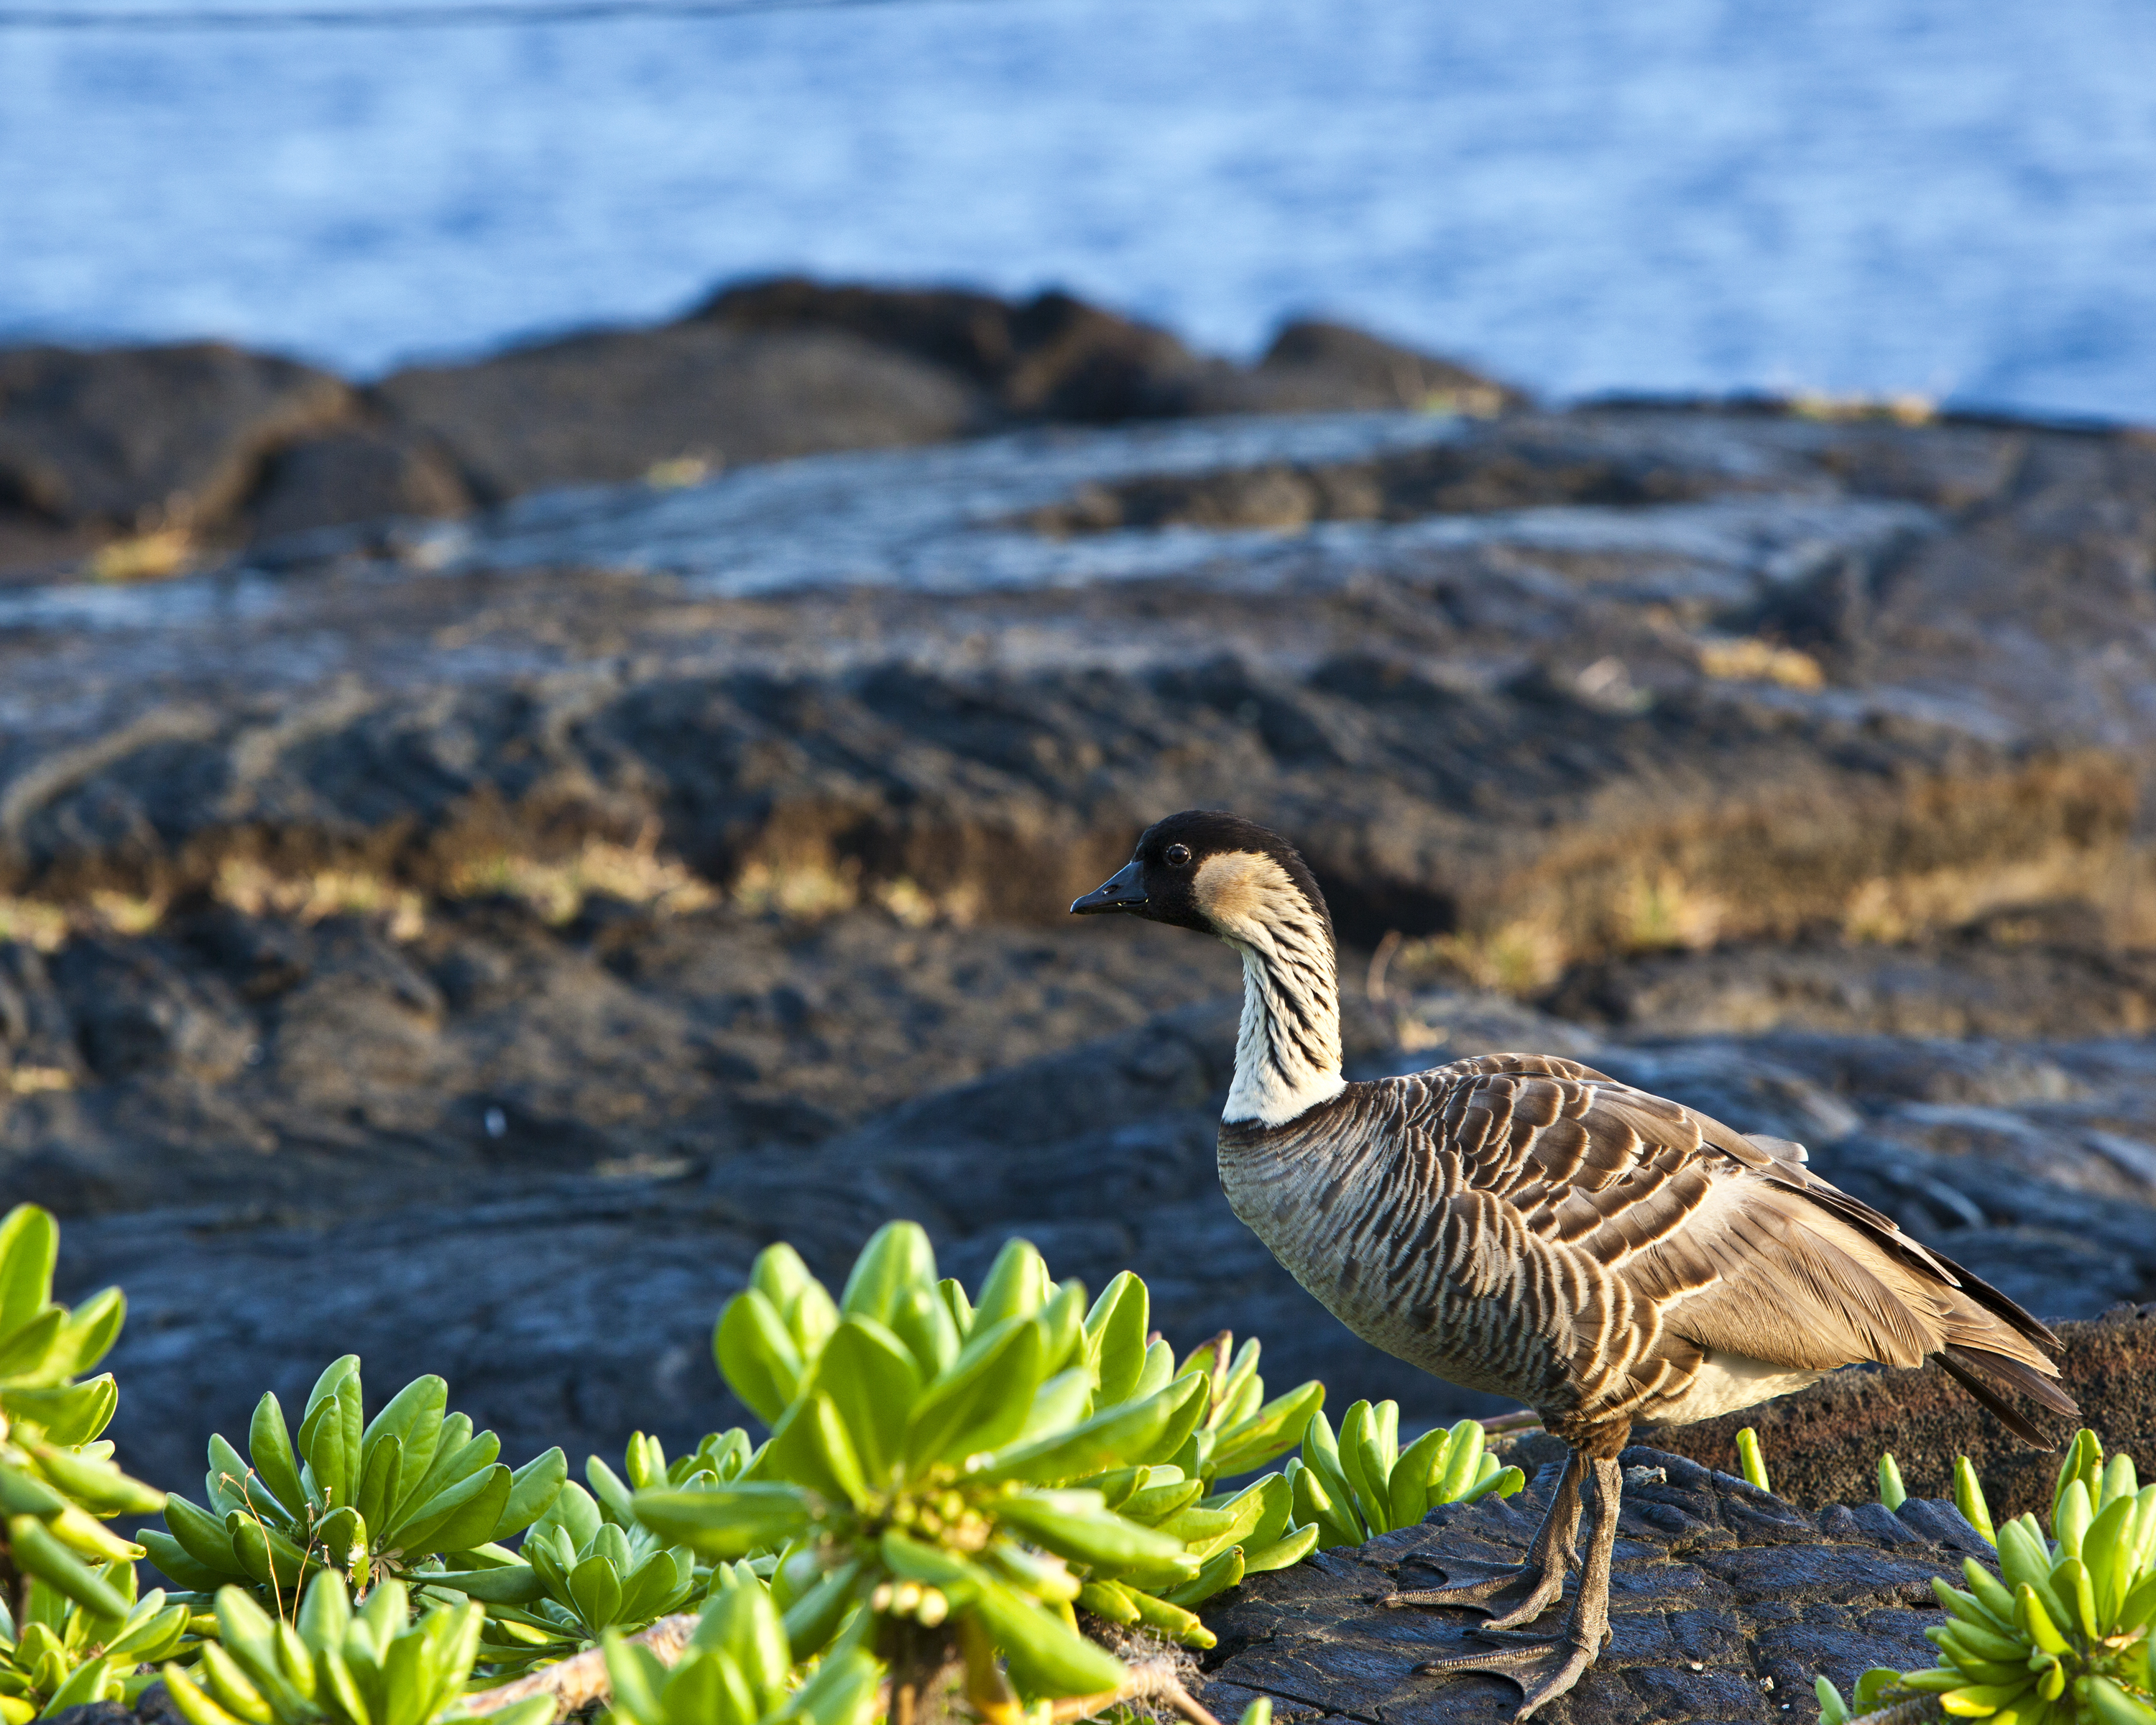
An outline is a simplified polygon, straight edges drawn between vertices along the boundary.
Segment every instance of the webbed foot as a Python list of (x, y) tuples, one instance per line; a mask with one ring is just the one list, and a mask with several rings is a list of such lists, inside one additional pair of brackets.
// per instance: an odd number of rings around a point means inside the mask
[(1499, 1676), (1518, 1684), (1523, 1693), (1522, 1703), (1514, 1717), (1515, 1722), (1525, 1721), (1547, 1702), (1568, 1692), (1595, 1660), (1597, 1651), (1566, 1635), (1554, 1640), (1507, 1637), (1508, 1645), (1427, 1661), (1413, 1668), (1416, 1676), (1450, 1676), (1479, 1674)]
[(1373, 1603), (1389, 1609), (1409, 1606), (1451, 1607), (1481, 1610), (1491, 1614), (1490, 1629), (1504, 1629), (1531, 1622), (1561, 1598), (1566, 1565), (1561, 1558), (1548, 1563), (1498, 1564), (1475, 1559), (1446, 1558), (1441, 1566), (1450, 1579), (1442, 1587), (1402, 1591), (1378, 1598)]

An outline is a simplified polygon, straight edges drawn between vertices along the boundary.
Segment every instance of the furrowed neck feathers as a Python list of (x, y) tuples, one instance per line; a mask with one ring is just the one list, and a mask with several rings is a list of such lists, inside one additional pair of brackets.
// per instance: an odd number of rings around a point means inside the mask
[(1194, 884), (1197, 901), (1218, 936), (1239, 952), (1245, 973), (1245, 1000), (1237, 1045), (1235, 1073), (1223, 1118), (1280, 1126), (1343, 1090), (1335, 948), (1327, 919), (1276, 860), (1259, 852), (1232, 852), (1210, 857), (1200, 865)]

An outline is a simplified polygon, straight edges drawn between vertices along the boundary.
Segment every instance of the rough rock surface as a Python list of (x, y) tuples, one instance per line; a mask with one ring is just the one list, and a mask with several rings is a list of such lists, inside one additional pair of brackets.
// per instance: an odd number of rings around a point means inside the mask
[[(1558, 1725), (1624, 1725), (1650, 1720), (1777, 1722), (1814, 1717), (1813, 1680), (1824, 1673), (1846, 1693), (1856, 1676), (1875, 1664), (1910, 1667), (1934, 1662), (1923, 1630), (1943, 1620), (1929, 1586), (1934, 1575), (1958, 1579), (1964, 1556), (1989, 1563), (1991, 1549), (1948, 1502), (1911, 1498), (1897, 1516), (1874, 1504), (1811, 1515), (1733, 1476), (1650, 1448), (1633, 1447), (1622, 1455), (1627, 1474), (1612, 1583), (1612, 1640), (1575, 1688), (1537, 1716)], [(1294, 1569), (1254, 1577), (1204, 1610), (1220, 1645), (1209, 1658), (1203, 1700), (1224, 1719), (1263, 1695), (1286, 1725), (1322, 1720), (1500, 1724), (1517, 1708), (1519, 1689), (1494, 1676), (1430, 1679), (1413, 1675), (1416, 1662), (1488, 1646), (1466, 1632), (1480, 1615), (1451, 1609), (1373, 1609), (1372, 1595), (1443, 1584), (1449, 1556), (1511, 1563), (1523, 1557), (1557, 1481), (1553, 1466), (1515, 1498), (1437, 1509), (1424, 1524), (1383, 1536), (1359, 1548), (1326, 1551)]]
[[(128, 1286), (119, 1439), (149, 1476), (182, 1484), (266, 1386), (290, 1400), (336, 1352), (360, 1352), (377, 1396), (430, 1369), (515, 1453), (613, 1451), (639, 1426), (678, 1445), (732, 1417), (707, 1353), (711, 1320), (762, 1245), (788, 1237), (830, 1277), (887, 1216), (919, 1216), (961, 1274), (1025, 1232), (1064, 1275), (1146, 1274), (1169, 1335), (1261, 1334), (1271, 1382), (1398, 1398), (1411, 1422), (1497, 1410), (1346, 1341), (1224, 1209), (1210, 1152), (1232, 1037), (1233, 955), (1167, 932), (1062, 919), (1161, 812), (1223, 803), (1276, 822), (1307, 846), (1348, 938), (1352, 1059), (1367, 1074), (1510, 1045), (1567, 1050), (1753, 1130), (1804, 1141), (1821, 1169), (2048, 1317), (2156, 1298), (2156, 1137), (2146, 974), (2156, 450), (2135, 437), (1614, 409), (1482, 420), (1417, 413), (1156, 422), (748, 466), (702, 483), (541, 493), (458, 525), (359, 523), (216, 572), (141, 588), (61, 584), (0, 594), (0, 1179), (62, 1211), (68, 1287)], [(942, 303), (915, 336), (824, 325), (695, 324), (712, 354), (764, 343), (863, 344), (1004, 411), (1005, 372), (943, 353)], [(429, 462), (483, 490), (449, 449), (373, 418), (345, 455), (393, 491)], [(1076, 520), (1101, 495), (1128, 517)]]
[[(867, 1234), (893, 1214), (922, 1220), (951, 1271), (976, 1278), (1009, 1235), (1034, 1239), (1055, 1271), (1098, 1286), (1125, 1266), (1148, 1279), (1158, 1327), (1186, 1346), (1224, 1326), (1264, 1338), (1269, 1384), (1325, 1378), (1338, 1406), (1359, 1395), (1397, 1398), (1409, 1424), (1502, 1411), (1500, 1400), (1452, 1389), (1358, 1343), (1311, 1302), (1228, 1211), (1214, 1173), (1214, 1129), (1232, 1064), (1233, 1004), (1217, 998), (841, 1125), (806, 1106), (713, 1099), (660, 1128), (613, 1119), (588, 1096), (518, 1104), (514, 1091), (463, 1094), (429, 1129), (289, 1103), (244, 1155), (216, 1152), (209, 1109), (157, 1119), (136, 1087), (137, 1131), (188, 1161), (144, 1173), (120, 1213), (74, 1218), (63, 1230), (63, 1278), (76, 1293), (118, 1280), (131, 1294), (131, 1323), (111, 1363), (126, 1389), (116, 1430), (134, 1465), (162, 1481), (189, 1480), (209, 1430), (235, 1430), (264, 1387), (290, 1401), (338, 1351), (361, 1353), (379, 1395), (430, 1369), (521, 1458), (549, 1445), (612, 1453), (638, 1428), (677, 1444), (742, 1418), (710, 1364), (710, 1324), (764, 1243), (786, 1238), (834, 1282)], [(1866, 1111), (1897, 1106), (1892, 1090), (1835, 1089), (1742, 1044), (1630, 1050), (1486, 996), (1422, 997), (1392, 1020), (1421, 1046), (1405, 1054), (1371, 1014), (1350, 1020), (1354, 1070), (1368, 1076), (1500, 1045), (1566, 1050), (1714, 1111), (1741, 1128), (1810, 1139), (1822, 1169), (2042, 1312), (2083, 1317), (2156, 1290), (2156, 1208), (2076, 1191), (2020, 1169), (1865, 1142)], [(1808, 1046), (1821, 1068), (1927, 1070), (1945, 1048), (1821, 1037)], [(1948, 1440), (1988, 1458), (1999, 1440), (1964, 1441), (1981, 1423), (1952, 1385), (1925, 1378), (1917, 1399)], [(1170, 937), (1134, 927), (1153, 940), (1110, 961), (1072, 1009), (1127, 1012), (1113, 986), (1147, 987), (1139, 959)], [(1893, 1442), (1874, 1423), (1849, 1446), (1861, 1476)], [(846, 1027), (838, 997), (817, 1034), (866, 1050), (866, 1026)], [(619, 1055), (597, 1037), (564, 1056), (603, 1076)], [(526, 1059), (544, 1065), (548, 1033), (542, 1018), (522, 1020)], [(647, 1024), (618, 1007), (577, 1019), (587, 1028), (617, 1016), (626, 1045)], [(55, 1180), (80, 1160), (56, 1152), (24, 1173)], [(408, 1111), (429, 1104), (418, 1082), (385, 1095)], [(350, 1039), (325, 1044), (324, 1063), (352, 1059)], [(629, 1081), (665, 1083), (664, 1057)], [(702, 1082), (693, 1069), (670, 1080), (684, 1096)], [(1185, 944), (1232, 975), (1228, 954)]]
[(682, 461), (712, 470), (829, 450), (940, 442), (985, 429), (989, 415), (974, 393), (940, 369), (841, 333), (752, 335), (693, 321), (654, 331), (588, 334), (507, 353), (480, 364), (406, 370), (382, 382), (377, 394), (393, 417), (455, 449), (479, 495), (490, 502), (551, 486), (637, 480), (663, 462)]
[(135, 531), (213, 519), (238, 506), (268, 453), (337, 421), (352, 408), (350, 388), (332, 376), (285, 360), (247, 353), (223, 344), (206, 342), (93, 352), (51, 347), (0, 348), (0, 506), (47, 521)]
[[(1786, 1495), (1805, 1504), (1859, 1501), (1876, 1489), (1877, 1456), (1893, 1451), (1911, 1492), (1951, 1491), (1954, 1458), (1966, 1454), (1976, 1466), (1994, 1522), (2031, 1511), (2047, 1522), (2058, 1457), (2024, 1447), (1940, 1373), (1911, 1370), (1864, 1370), (1836, 1374), (1799, 1394), (1746, 1413), (1656, 1435), (1654, 1440), (1710, 1466), (1735, 1465), (1735, 1432), (1743, 1425), (1756, 1428), (1769, 1463), (1769, 1478)], [(2062, 1378), (2108, 1453), (2124, 1452), (2138, 1460), (2156, 1455), (2156, 1307), (2121, 1307), (2096, 1321), (2061, 1324)]]
[[(726, 467), (824, 451), (935, 443), (1024, 422), (1101, 423), (1204, 413), (1296, 412), (1441, 404), (1493, 412), (1521, 398), (1460, 367), (1335, 325), (1291, 324), (1259, 364), (1247, 368), (1194, 353), (1172, 334), (1054, 292), (1019, 304), (963, 290), (829, 285), (793, 278), (726, 290), (685, 320), (655, 328), (576, 333), (466, 363), (413, 367), (363, 388), (284, 360), (210, 343), (99, 352), (0, 347), (0, 580), (74, 567), (162, 573), (227, 549), (375, 519), (454, 516), (547, 487), (654, 478), (669, 484)], [(177, 536), (131, 559), (125, 541), (152, 531)], [(119, 539), (116, 563), (90, 557)]]

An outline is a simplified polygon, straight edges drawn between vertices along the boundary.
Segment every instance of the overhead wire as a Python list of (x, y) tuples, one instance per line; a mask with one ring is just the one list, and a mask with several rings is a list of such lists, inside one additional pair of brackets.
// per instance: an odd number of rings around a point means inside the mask
[(408, 29), (704, 18), (770, 13), (834, 11), (906, 4), (935, 3), (935, 0), (508, 0), (508, 3), (485, 3), (485, 0), (458, 0), (458, 3), (429, 8), (336, 5), (268, 10), (228, 7), (106, 8), (0, 6), (0, 28), (78, 32), (254, 32), (312, 29)]

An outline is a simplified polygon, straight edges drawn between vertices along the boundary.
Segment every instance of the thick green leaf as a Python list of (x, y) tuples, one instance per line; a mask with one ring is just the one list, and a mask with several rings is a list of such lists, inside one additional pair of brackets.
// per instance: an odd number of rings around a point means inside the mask
[(888, 1326), (901, 1294), (912, 1287), (933, 1286), (937, 1281), (934, 1255), (926, 1231), (911, 1221), (893, 1221), (879, 1229), (859, 1254), (839, 1303), (842, 1315), (865, 1315)]
[(77, 1384), (37, 1388), (13, 1386), (0, 1389), (0, 1403), (13, 1420), (39, 1426), (53, 1443), (71, 1446), (81, 1445), (96, 1439), (110, 1422), (117, 1404), (117, 1387), (109, 1372)]
[(1139, 1585), (1178, 1584), (1195, 1575), (1201, 1565), (1178, 1537), (1139, 1525), (1106, 1509), (1096, 1492), (1024, 1491), (993, 1501), (994, 1518), (1042, 1547), (1114, 1579), (1133, 1579)]
[(588, 1457), (586, 1476), (593, 1493), (606, 1517), (624, 1524), (634, 1520), (631, 1507), (634, 1492), (598, 1455)]
[[(573, 1548), (581, 1550), (597, 1532), (603, 1520), (598, 1504), (583, 1486), (567, 1482), (534, 1525), (531, 1534), (536, 1538), (557, 1527), (568, 1532)], [(634, 1523), (634, 1516), (628, 1505), (628, 1495), (624, 1492), (624, 1519)], [(596, 1456), (588, 1459), (588, 1466), (604, 1467)]]
[[(887, 1486), (903, 1461), (906, 1419), (921, 1390), (924, 1375), (911, 1351), (890, 1329), (873, 1318), (854, 1313), (844, 1317), (829, 1339), (803, 1390), (819, 1392), (829, 1398), (848, 1436), (863, 1475), (880, 1486)], [(908, 1291), (917, 1298), (923, 1290)]]
[(1138, 1399), (1163, 1389), (1177, 1376), (1173, 1351), (1164, 1340), (1152, 1342), (1146, 1348), (1138, 1378), (1130, 1392), (1131, 1399)]
[(806, 1529), (810, 1522), (806, 1497), (798, 1486), (778, 1481), (735, 1482), (713, 1487), (650, 1491), (635, 1493), (633, 1509), (638, 1520), (670, 1543), (680, 1544), (710, 1559), (737, 1559), (759, 1549), (777, 1548)]
[(57, 1258), (58, 1226), (50, 1213), (35, 1205), (20, 1204), (11, 1209), (0, 1223), (0, 1336), (8, 1335), (33, 1317), (50, 1300), (51, 1281)]
[(821, 1652), (837, 1632), (852, 1602), (862, 1566), (856, 1559), (823, 1575), (815, 1584), (786, 1608), (783, 1620), (793, 1659), (803, 1661)]
[(625, 1449), (624, 1466), (629, 1486), (639, 1490), (667, 1484), (667, 1461), (660, 1440), (639, 1431), (632, 1435)]
[(528, 1604), (545, 1597), (547, 1589), (531, 1563), (520, 1562), (510, 1565), (474, 1570), (429, 1572), (423, 1577), (429, 1586), (448, 1589), (491, 1604)]
[(963, 1343), (948, 1307), (937, 1289), (915, 1287), (906, 1291), (894, 1311), (890, 1327), (911, 1353), (925, 1379), (932, 1378), (947, 1368)]
[(136, 1536), (148, 1553), (149, 1559), (161, 1574), (180, 1588), (205, 1593), (229, 1580), (239, 1572), (236, 1556), (230, 1568), (216, 1571), (194, 1559), (169, 1533), (146, 1528)]
[(95, 1455), (37, 1440), (26, 1433), (17, 1433), (18, 1441), (35, 1460), (42, 1474), (79, 1504), (98, 1516), (153, 1513), (162, 1507), (165, 1495), (141, 1481), (132, 1480), (109, 1461)]
[(537, 1519), (564, 1486), (567, 1471), (565, 1453), (557, 1445), (513, 1471), (510, 1494), (495, 1528), (488, 1538), (500, 1540), (522, 1531)]
[(880, 1679), (879, 1663), (857, 1646), (826, 1658), (794, 1698), (789, 1712), (807, 1725), (865, 1725)]
[(814, 1492), (830, 1506), (849, 1505), (859, 1508), (866, 1502), (866, 1486), (851, 1440), (829, 1394), (816, 1389), (795, 1403), (781, 1420), (756, 1467), (759, 1477), (790, 1481)]
[(497, 1465), (501, 1445), (497, 1435), (490, 1431), (471, 1435), (469, 1417), (460, 1413), (450, 1415), (444, 1422), (435, 1454), (423, 1476), (413, 1481), (409, 1465), (403, 1471), (403, 1501), (390, 1519), (395, 1525), (382, 1532), (385, 1543), (401, 1546), (404, 1530), (428, 1507), (437, 1502), (448, 1491)]
[(249, 1459), (262, 1483), (293, 1519), (305, 1518), (308, 1505), (285, 1417), (275, 1394), (265, 1393), (256, 1406), (250, 1424), (249, 1440)]
[(650, 1552), (624, 1576), (619, 1621), (641, 1625), (677, 1607), (693, 1587), (695, 1573), (692, 1559), (685, 1550), (664, 1548)]
[(612, 1562), (596, 1553), (582, 1559), (568, 1574), (567, 1579), (569, 1594), (583, 1621), (594, 1633), (616, 1623), (622, 1597), (621, 1580)]
[(1350, 1529), (1349, 1536), (1335, 1543), (1360, 1545), (1370, 1535), (1363, 1530), (1360, 1511), (1342, 1467), (1342, 1463), (1330, 1424), (1322, 1409), (1313, 1413), (1301, 1440), (1301, 1455), (1304, 1466), (1315, 1476), (1314, 1483), (1321, 1487), (1341, 1527)]
[(1232, 1476), (1267, 1465), (1299, 1442), (1311, 1417), (1324, 1406), (1325, 1386), (1313, 1379), (1259, 1407), (1250, 1417), (1219, 1430), (1212, 1461), (1219, 1473)]
[[(402, 1472), (415, 1481), (432, 1465), (447, 1414), (447, 1384), (440, 1377), (427, 1373), (408, 1383), (378, 1411), (363, 1430), (361, 1445), (363, 1467), (377, 1445), (393, 1438), (403, 1451)], [(385, 1511), (395, 1506), (393, 1497), (384, 1505)]]
[(400, 1531), (400, 1541), (408, 1562), (427, 1552), (463, 1549), (497, 1537), (514, 1483), (511, 1470), (497, 1463), (446, 1491), (416, 1512)]
[[(208, 1513), (182, 1496), (172, 1493), (167, 1498), (162, 1513), (169, 1534), (192, 1561), (216, 1574), (221, 1583), (242, 1572), (231, 1537), (222, 1517)], [(175, 1581), (183, 1579), (168, 1570)]]
[(1013, 1681), (1024, 1694), (1040, 1697), (1099, 1694), (1119, 1689), (1127, 1676), (1121, 1661), (1012, 1588), (993, 1580), (983, 1586), (972, 1607), (1005, 1656)]
[(1038, 1250), (1029, 1241), (1014, 1238), (1007, 1242), (994, 1261), (974, 1303), (973, 1323), (976, 1329), (1016, 1318), (1030, 1318), (1046, 1305), (1052, 1287), (1047, 1269)]
[(1168, 1603), (1192, 1610), (1208, 1599), (1240, 1584), (1245, 1573), (1245, 1558), (1241, 1547), (1229, 1543), (1217, 1550), (1207, 1561), (1197, 1577), (1163, 1596)]
[(124, 1324), (126, 1308), (125, 1296), (118, 1287), (109, 1287), (77, 1306), (69, 1315), (59, 1345), (66, 1360), (64, 1374), (72, 1377), (87, 1371), (105, 1357), (116, 1340)]
[(979, 1471), (984, 1478), (1053, 1485), (1086, 1477), (1110, 1466), (1158, 1455), (1173, 1438), (1177, 1447), (1202, 1411), (1206, 1391), (1205, 1381), (1195, 1373), (1144, 1399), (1108, 1407), (1070, 1430), (1007, 1446), (992, 1455)]
[(1050, 1377), (1075, 1365), (1085, 1367), (1091, 1378), (1091, 1368), (1085, 1359), (1084, 1321), (1086, 1311), (1086, 1291), (1082, 1282), (1073, 1277), (1054, 1287), (1040, 1312), (1045, 1337), (1044, 1369)]
[(362, 1362), (357, 1355), (347, 1354), (338, 1358), (325, 1368), (311, 1390), (303, 1409), (303, 1422), (306, 1415), (311, 1414), (321, 1402), (335, 1394), (339, 1386), (348, 1378), (358, 1377)]
[(1311, 1522), (1268, 1544), (1245, 1549), (1245, 1574), (1265, 1573), (1291, 1567), (1308, 1555), (1317, 1546), (1321, 1533), (1317, 1525)]
[(1096, 1301), (1086, 1321), (1086, 1340), (1095, 1358), (1101, 1404), (1120, 1404), (1131, 1399), (1145, 1363), (1147, 1333), (1150, 1327), (1148, 1292), (1143, 1281), (1127, 1270), (1114, 1277)]
[(798, 1392), (803, 1367), (797, 1347), (780, 1314), (760, 1290), (751, 1288), (732, 1297), (723, 1309), (713, 1335), (715, 1360), (729, 1388), (767, 1425), (774, 1427)]
[(69, 1550), (35, 1517), (15, 1515), (6, 1522), (11, 1557), (17, 1568), (38, 1579), (65, 1597), (101, 1615), (125, 1619), (131, 1603)]
[(63, 1307), (49, 1305), (0, 1339), (0, 1379), (18, 1379), (33, 1386), (54, 1384), (68, 1375), (56, 1350), (66, 1317)]
[(949, 1369), (917, 1398), (908, 1420), (905, 1452), (910, 1467), (918, 1468), (939, 1461), (957, 1461), (970, 1454), (991, 1451), (1014, 1438), (1021, 1429), (1042, 1376), (1040, 1326), (1029, 1319), (1011, 1319), (997, 1325), (977, 1327)]
[(363, 1466), (355, 1507), (371, 1527), (384, 1526), (401, 1494), (404, 1452), (401, 1439), (393, 1434), (382, 1434), (362, 1441)]
[(793, 1662), (783, 1619), (762, 1588), (737, 1587), (723, 1592), (707, 1609), (726, 1651), (746, 1678), (761, 1712), (773, 1705), (786, 1688)]

